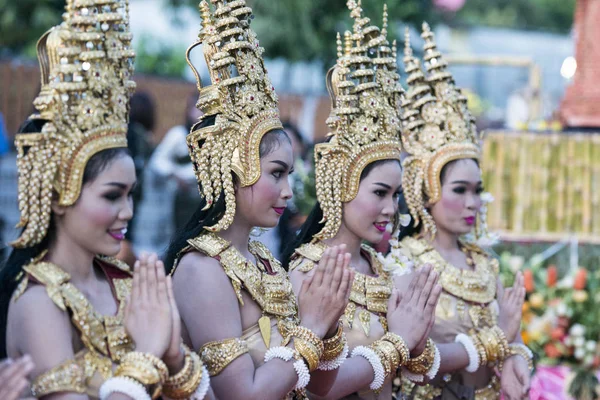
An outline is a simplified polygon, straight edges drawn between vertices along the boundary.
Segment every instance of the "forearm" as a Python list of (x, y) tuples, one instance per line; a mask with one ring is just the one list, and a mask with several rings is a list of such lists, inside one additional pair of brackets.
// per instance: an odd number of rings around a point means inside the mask
[(446, 344), (437, 344), (441, 359), (440, 368), (438, 375), (455, 372), (466, 368), (469, 364), (469, 356), (464, 346), (459, 343), (448, 343)]
[(284, 397), (288, 393), (292, 391), (298, 380), (298, 376), (293, 366), (294, 359), (286, 362), (280, 359), (274, 359), (255, 369), (251, 367), (252, 361), (249, 355), (245, 355), (239, 358), (247, 358), (247, 360), (238, 359), (227, 367), (218, 375), (211, 377), (211, 384), (215, 396), (219, 398), (243, 398), (247, 400), (257, 399), (258, 400), (278, 400)]
[(374, 378), (373, 366), (363, 357), (357, 356), (346, 360), (338, 370), (337, 376), (329, 392), (324, 395), (318, 395), (318, 393), (310, 392), (315, 395), (310, 398), (326, 400), (342, 398), (358, 391), (368, 389)]

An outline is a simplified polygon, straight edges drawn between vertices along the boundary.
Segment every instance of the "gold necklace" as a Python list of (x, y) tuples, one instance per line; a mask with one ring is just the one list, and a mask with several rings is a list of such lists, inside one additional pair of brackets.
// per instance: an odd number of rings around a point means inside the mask
[(289, 331), (298, 323), (298, 310), (296, 298), (290, 281), (286, 272), (282, 267), (279, 261), (275, 259), (267, 248), (262, 243), (255, 241), (249, 241), (249, 252), (260, 262), (254, 263), (245, 258), (230, 242), (213, 233), (205, 233), (189, 241), (190, 245), (197, 250), (219, 261), (231, 282), (239, 302), (243, 307), (242, 289), (245, 289), (258, 304), (264, 315), (259, 319), (258, 324), (267, 349), (270, 345), (271, 329), (270, 316), (276, 317), (278, 321), (278, 328), (284, 339), (289, 335)]

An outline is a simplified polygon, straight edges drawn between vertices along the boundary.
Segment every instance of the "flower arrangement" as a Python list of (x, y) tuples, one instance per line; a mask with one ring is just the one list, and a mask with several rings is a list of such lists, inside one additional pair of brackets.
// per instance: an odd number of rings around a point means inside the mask
[[(570, 269), (560, 276), (559, 269), (556, 265), (545, 265), (541, 256), (537, 254), (527, 261), (520, 257), (504, 253), (500, 258), (502, 272), (505, 278), (517, 270), (523, 270), (527, 295), (523, 308), (522, 336), (524, 341), (538, 357), (540, 365), (547, 369), (534, 377), (534, 386), (547, 386), (546, 379), (557, 380), (559, 375), (563, 378), (564, 397), (559, 396), (554, 398), (600, 399), (597, 389), (598, 385), (597, 371), (600, 367), (600, 346), (598, 342), (600, 335), (600, 308), (597, 304), (600, 300), (600, 271), (591, 271), (582, 267)], [(569, 372), (557, 374), (566, 367)], [(547, 399), (541, 393), (536, 399)]]

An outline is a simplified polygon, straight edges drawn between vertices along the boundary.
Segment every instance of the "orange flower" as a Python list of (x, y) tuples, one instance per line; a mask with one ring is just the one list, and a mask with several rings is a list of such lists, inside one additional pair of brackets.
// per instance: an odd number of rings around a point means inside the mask
[(558, 341), (563, 339), (565, 335), (565, 331), (564, 329), (560, 327), (555, 327), (557, 328), (552, 329), (551, 334), (552, 335), (550, 335), (552, 339)]
[(587, 270), (583, 268), (579, 268), (576, 273), (575, 275), (574, 282), (574, 289), (578, 290), (582, 290), (585, 289), (587, 281)]
[(561, 352), (554, 343), (549, 343), (544, 346), (544, 350), (546, 354), (549, 358), (558, 358), (560, 357), (562, 353)]
[(522, 339), (524, 344), (526, 345), (530, 342), (530, 338), (528, 332), (526, 331), (522, 331), (521, 334)]
[(557, 282), (558, 274), (557, 268), (556, 265), (549, 265), (547, 269), (547, 286), (551, 288), (555, 286)]
[(523, 274), (524, 280), (524, 285), (527, 293), (532, 293), (535, 289), (535, 285), (534, 280), (533, 273), (530, 269), (526, 269)]

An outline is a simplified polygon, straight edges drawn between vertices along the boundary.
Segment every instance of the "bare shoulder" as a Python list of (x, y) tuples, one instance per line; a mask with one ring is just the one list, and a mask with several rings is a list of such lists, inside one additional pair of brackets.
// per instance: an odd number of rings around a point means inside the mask
[[(30, 353), (36, 365), (35, 376), (57, 365), (64, 360), (73, 357), (72, 338), (72, 328), (69, 314), (58, 305), (49, 296), (44, 286), (35, 284), (28, 287), (26, 291), (9, 305), (7, 329), (7, 348), (10, 355)], [(47, 345), (52, 342), (52, 346)]]
[(173, 276), (173, 281), (175, 285), (205, 285), (209, 283), (212, 285), (221, 281), (228, 284), (230, 283), (219, 261), (202, 253), (195, 251), (187, 253), (181, 258)]

